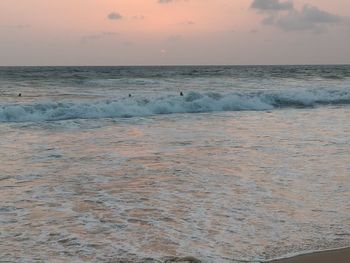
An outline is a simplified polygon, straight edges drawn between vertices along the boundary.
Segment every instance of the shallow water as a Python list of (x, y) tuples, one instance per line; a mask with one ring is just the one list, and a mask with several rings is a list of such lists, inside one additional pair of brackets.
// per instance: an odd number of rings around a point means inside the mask
[[(350, 108), (346, 103), (333, 105), (291, 106), (265, 110), (200, 112), (144, 115), (127, 118), (82, 118), (78, 117), (53, 120), (24, 121), (18, 117), (15, 122), (3, 119), (0, 125), (0, 254), (2, 262), (110, 262), (119, 258), (146, 259), (163, 259), (168, 256), (193, 256), (205, 262), (260, 261), (308, 251), (350, 246)], [(42, 102), (37, 98), (26, 101), (34, 105)], [(346, 88), (346, 84), (337, 82), (334, 86)], [(8, 106), (8, 98), (2, 104), (3, 108)], [(147, 96), (145, 90), (137, 96)], [(201, 95), (205, 91), (195, 91)]]

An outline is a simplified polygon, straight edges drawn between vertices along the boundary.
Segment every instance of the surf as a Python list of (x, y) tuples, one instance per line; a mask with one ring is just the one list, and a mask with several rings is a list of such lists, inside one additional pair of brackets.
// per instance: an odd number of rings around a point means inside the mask
[(130, 98), (122, 98), (114, 100), (104, 100), (82, 101), (78, 100), (68, 101), (40, 101), (29, 103), (4, 103), (0, 104), (0, 122), (26, 122), (53, 121), (75, 119), (123, 118), (137, 117), (179, 113), (199, 113), (214, 112), (237, 111), (250, 111), (273, 110), (283, 108), (309, 108), (327, 105), (346, 105), (350, 104), (350, 91), (345, 89), (324, 89), (316, 90), (288, 90), (248, 92), (217, 93), (211, 92), (187, 92), (185, 96), (173, 95), (161, 95), (157, 97), (139, 97), (135, 94)]

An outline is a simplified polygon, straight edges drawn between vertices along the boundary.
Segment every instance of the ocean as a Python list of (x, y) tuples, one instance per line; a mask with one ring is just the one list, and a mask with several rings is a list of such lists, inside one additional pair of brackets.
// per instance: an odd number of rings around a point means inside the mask
[(0, 262), (128, 262), (161, 262), (178, 257), (192, 256), (205, 263), (258, 262), (314, 251), (350, 246), (350, 65), (306, 66), (180, 66), (158, 67), (0, 67)]

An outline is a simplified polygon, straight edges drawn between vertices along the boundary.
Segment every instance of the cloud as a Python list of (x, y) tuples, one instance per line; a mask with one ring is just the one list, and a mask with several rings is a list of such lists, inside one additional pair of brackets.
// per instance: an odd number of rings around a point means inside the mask
[(107, 18), (111, 20), (118, 20), (122, 19), (122, 15), (118, 14), (120, 13), (114, 12), (110, 12), (112, 13), (108, 14)]
[(278, 18), (272, 23), (276, 25), (280, 28), (286, 31), (304, 30), (308, 30), (313, 29), (320, 30), (322, 27), (333, 24), (336, 24), (342, 21), (341, 17), (319, 9), (319, 8), (313, 6), (305, 5), (301, 11), (294, 10), (290, 12), (286, 15)]
[(266, 17), (262, 20), (262, 24), (267, 25), (273, 25), (275, 22), (276, 16), (272, 14), (269, 14), (271, 15)]
[(84, 35), (86, 36), (81, 37), (81, 42), (85, 44), (86, 43), (93, 41), (99, 40), (111, 37), (114, 37), (120, 34), (116, 32), (101, 32), (99, 33), (88, 35)]
[(332, 14), (328, 12), (321, 10), (318, 8), (313, 6), (305, 5), (301, 13), (302, 15), (302, 19), (309, 21), (313, 23), (337, 23), (341, 21), (342, 19), (340, 16)]
[(266, 15), (264, 19), (262, 20), (262, 24), (266, 25), (275, 26), (285, 31), (293, 31), (312, 30), (316, 32), (321, 32), (325, 30), (328, 26), (340, 23), (342, 22), (344, 18), (340, 16), (336, 15), (320, 9), (317, 7), (309, 5), (304, 5), (302, 9), (298, 10), (294, 8), (293, 1), (280, 2), (279, 0), (254, 0), (251, 7)]
[(295, 7), (293, 7), (293, 2), (291, 1), (280, 2), (279, 0), (254, 0), (252, 4), (251, 3), (251, 8), (254, 9), (262, 11), (285, 10), (291, 10)]

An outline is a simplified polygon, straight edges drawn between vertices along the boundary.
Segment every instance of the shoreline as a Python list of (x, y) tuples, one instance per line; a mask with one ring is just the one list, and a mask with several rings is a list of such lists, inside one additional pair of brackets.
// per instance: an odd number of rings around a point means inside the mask
[(350, 262), (350, 247), (345, 247), (347, 248), (334, 249), (316, 252), (313, 252), (294, 256), (286, 258), (276, 259), (268, 261), (265, 262), (268, 263), (334, 263), (332, 262), (341, 263), (346, 263)]

